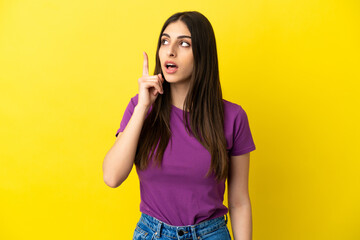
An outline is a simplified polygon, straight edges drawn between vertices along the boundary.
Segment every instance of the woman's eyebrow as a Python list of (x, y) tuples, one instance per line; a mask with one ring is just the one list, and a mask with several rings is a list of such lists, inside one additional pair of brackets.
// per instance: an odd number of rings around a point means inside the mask
[[(181, 35), (177, 37), (178, 39), (183, 38), (190, 38), (191, 40), (191, 36), (183, 35)], [(164, 33), (163, 32), (162, 36), (166, 36), (170, 38), (171, 38), (168, 34)]]

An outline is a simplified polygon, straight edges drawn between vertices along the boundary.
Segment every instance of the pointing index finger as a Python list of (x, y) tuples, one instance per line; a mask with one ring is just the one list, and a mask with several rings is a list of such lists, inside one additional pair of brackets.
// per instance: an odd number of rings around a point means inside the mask
[(148, 57), (146, 53), (147, 52), (143, 52), (144, 57), (143, 68), (143, 76), (147, 76), (149, 75), (148, 66)]

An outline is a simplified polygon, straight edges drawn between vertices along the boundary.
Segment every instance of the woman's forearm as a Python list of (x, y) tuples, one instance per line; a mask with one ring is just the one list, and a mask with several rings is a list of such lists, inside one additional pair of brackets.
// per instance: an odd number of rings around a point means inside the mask
[(141, 130), (148, 111), (148, 108), (137, 105), (126, 127), (122, 133), (117, 139), (112, 147), (108, 152), (105, 157), (103, 163), (103, 177), (106, 184), (111, 187), (115, 188), (121, 185), (121, 184), (128, 176), (133, 166), (136, 150)]
[(249, 203), (250, 204), (242, 205), (237, 207), (233, 207), (229, 208), (229, 213), (231, 221), (232, 232), (233, 234), (234, 240), (251, 240), (252, 238), (252, 221), (251, 204)]

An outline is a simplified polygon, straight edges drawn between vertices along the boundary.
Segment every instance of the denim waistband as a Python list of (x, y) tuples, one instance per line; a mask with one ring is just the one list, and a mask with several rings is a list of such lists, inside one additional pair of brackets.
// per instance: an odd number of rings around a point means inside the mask
[(176, 226), (171, 225), (167, 224), (160, 220), (144, 213), (141, 213), (140, 221), (151, 229), (155, 232), (155, 237), (158, 238), (163, 235), (171, 238), (178, 239), (178, 236), (182, 236), (182, 239), (195, 239), (200, 236), (207, 234), (216, 230), (226, 225), (228, 221), (227, 215), (221, 216), (220, 217), (204, 221), (194, 225)]

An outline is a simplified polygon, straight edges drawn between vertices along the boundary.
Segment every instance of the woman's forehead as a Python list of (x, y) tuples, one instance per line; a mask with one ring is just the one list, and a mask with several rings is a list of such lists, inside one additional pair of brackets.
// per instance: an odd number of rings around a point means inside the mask
[(181, 35), (184, 35), (191, 36), (191, 34), (185, 23), (179, 20), (178, 21), (170, 23), (165, 29), (163, 33), (168, 35), (172, 38), (176, 38)]

